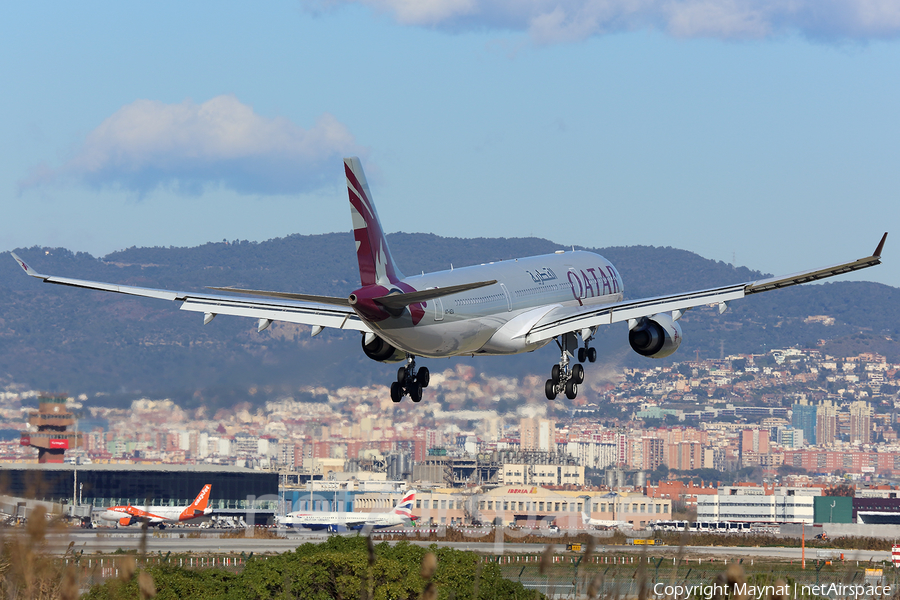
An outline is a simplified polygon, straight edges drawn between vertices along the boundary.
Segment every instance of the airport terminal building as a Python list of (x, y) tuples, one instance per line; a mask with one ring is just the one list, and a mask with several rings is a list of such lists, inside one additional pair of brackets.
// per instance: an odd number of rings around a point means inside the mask
[(63, 464), (15, 464), (0, 464), (0, 492), (7, 495), (61, 503), (93, 504), (97, 508), (126, 504), (143, 504), (149, 501), (154, 504), (185, 505), (191, 503), (205, 484), (211, 483), (210, 506), (216, 509), (239, 509), (248, 507), (248, 497), (274, 506), (278, 499), (278, 476), (276, 472), (216, 465), (148, 465), (104, 464), (77, 465)]
[[(586, 512), (592, 519), (627, 523), (639, 529), (649, 526), (652, 521), (672, 519), (671, 499), (650, 498), (640, 493), (593, 492), (549, 489), (536, 486), (510, 485), (477, 492), (452, 488), (419, 490), (412, 511), (422, 525), (439, 525), (460, 526), (474, 523), (526, 527), (547, 527), (554, 525), (564, 529), (581, 529), (587, 527), (582, 521), (582, 513)], [(385, 512), (390, 510), (402, 492), (397, 492), (392, 495), (383, 492), (356, 495), (347, 510), (362, 512)]]

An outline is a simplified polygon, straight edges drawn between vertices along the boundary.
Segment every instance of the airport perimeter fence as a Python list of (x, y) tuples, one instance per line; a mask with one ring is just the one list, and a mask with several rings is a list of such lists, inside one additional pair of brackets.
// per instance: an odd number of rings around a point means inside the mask
[[(126, 553), (119, 555), (65, 557), (64, 562), (67, 567), (73, 563), (79, 571), (80, 580), (86, 583), (87, 588), (97, 584), (101, 584), (110, 579), (118, 578), (129, 569), (123, 563), (129, 559), (133, 561), (141, 568), (150, 568), (166, 564), (189, 569), (206, 569), (210, 568), (219, 569), (234, 573), (240, 573), (244, 568), (247, 560), (255, 557), (243, 553), (239, 555), (229, 554), (189, 555), (153, 554), (141, 557), (134, 553)], [(266, 559), (265, 555), (257, 558)]]
[(822, 599), (886, 600), (900, 595), (900, 571), (889, 564), (846, 561), (807, 560), (805, 568), (799, 563), (776, 565), (770, 562), (752, 564), (748, 558), (740, 562), (693, 558), (687, 562), (673, 562), (672, 557), (628, 556), (594, 556), (584, 560), (584, 556), (556, 555), (546, 558), (539, 555), (509, 555), (485, 558), (499, 563), (504, 577), (553, 598), (599, 598), (605, 600), (648, 598), (671, 600), (709, 600), (730, 598), (811, 600)]
[[(823, 599), (886, 600), (900, 594), (900, 571), (889, 564), (817, 559), (807, 559), (805, 568), (799, 563), (775, 563), (748, 559), (738, 562), (712, 558), (691, 558), (686, 560), (642, 555), (594, 555), (586, 557), (582, 554), (561, 553), (546, 556), (539, 554), (506, 554), (499, 556), (483, 556), (482, 561), (497, 563), (504, 577), (552, 598), (599, 598), (605, 600), (652, 598), (663, 600), (710, 600), (730, 598), (812, 600)], [(266, 555), (239, 554), (149, 554), (141, 558), (132, 552), (120, 555), (65, 557), (66, 564), (75, 563), (81, 572), (81, 580), (89, 586), (119, 577), (125, 560), (135, 560), (141, 568), (169, 564), (189, 569), (218, 569), (240, 574), (249, 559), (267, 559)]]

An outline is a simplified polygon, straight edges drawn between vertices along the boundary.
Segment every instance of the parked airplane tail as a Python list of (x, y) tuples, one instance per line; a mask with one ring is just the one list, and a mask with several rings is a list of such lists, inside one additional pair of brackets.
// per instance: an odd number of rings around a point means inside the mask
[(180, 519), (190, 518), (204, 513), (208, 506), (211, 488), (211, 484), (205, 484), (193, 502), (184, 510), (180, 516)]
[(582, 518), (582, 523), (584, 524), (588, 524), (590, 520), (590, 517), (587, 512), (583, 511), (581, 514)]
[(392, 512), (395, 514), (403, 516), (414, 521), (418, 518), (411, 513), (414, 506), (414, 502), (416, 494), (416, 490), (410, 490), (403, 496), (398, 504)]
[(370, 192), (360, 160), (356, 157), (344, 158), (345, 169), (351, 212), (353, 231), (356, 245), (360, 276), (362, 286), (379, 285), (387, 287), (403, 278), (392, 257)]

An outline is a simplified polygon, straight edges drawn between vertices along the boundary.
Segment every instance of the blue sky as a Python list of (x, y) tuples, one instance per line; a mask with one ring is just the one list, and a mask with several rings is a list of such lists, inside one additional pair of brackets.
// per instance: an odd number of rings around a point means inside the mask
[(563, 244), (672, 246), (779, 275), (869, 255), (883, 232), (891, 230), (883, 265), (852, 277), (900, 286), (900, 167), (900, 7), (886, 0), (799, 0), (789, 3), (760, 0), (574, 0), (560, 7), (548, 1), (477, 0), (334, 0), (321, 2), (213, 3), (21, 3), (7, 7), (0, 25), (0, 140), (1, 250), (33, 245), (62, 246), (99, 255), (130, 246), (190, 246), (223, 239), (263, 240), (295, 233), (347, 231), (350, 221), (340, 156), (361, 155), (385, 230), (467, 237), (541, 236)]

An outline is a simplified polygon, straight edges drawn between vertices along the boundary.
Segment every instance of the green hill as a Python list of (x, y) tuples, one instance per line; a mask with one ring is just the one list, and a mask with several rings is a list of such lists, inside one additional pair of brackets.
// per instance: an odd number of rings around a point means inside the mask
[[(246, 390), (253, 386), (274, 394), (314, 383), (332, 387), (391, 381), (394, 368), (371, 361), (361, 353), (359, 334), (328, 331), (312, 340), (306, 327), (277, 324), (258, 335), (253, 320), (221, 316), (205, 327), (199, 314), (179, 311), (176, 303), (46, 285), (25, 276), (10, 257), (0, 261), (0, 384), (19, 383), (35, 389), (108, 394), (111, 403), (121, 394), (173, 398), (189, 404), (246, 400)], [(359, 284), (351, 234), (295, 235), (263, 242), (218, 242), (192, 248), (131, 248), (99, 258), (58, 248), (15, 249), (37, 271), (65, 276), (179, 290), (202, 290), (207, 286), (233, 286), (345, 296)], [(834, 352), (852, 352), (866, 344), (900, 361), (897, 343), (884, 340), (900, 336), (900, 290), (875, 283), (842, 282), (793, 288), (746, 298), (721, 317), (712, 309), (694, 309), (683, 318), (685, 340), (673, 360), (733, 353), (759, 352), (794, 345), (815, 346), (825, 339)], [(610, 259), (621, 272), (628, 297), (649, 296), (756, 279), (764, 275), (672, 248), (619, 247), (592, 249)], [(562, 247), (543, 239), (461, 239), (399, 232), (388, 237), (396, 260), (407, 274), (550, 252)], [(520, 376), (530, 373), (546, 374), (557, 359), (554, 345), (534, 353), (512, 357), (466, 358), (423, 362), (435, 371), (464, 361), (487, 373)], [(604, 361), (634, 365), (660, 364), (630, 352), (623, 323), (604, 329), (598, 344)], [(834, 326), (803, 322), (810, 314), (835, 317)]]

